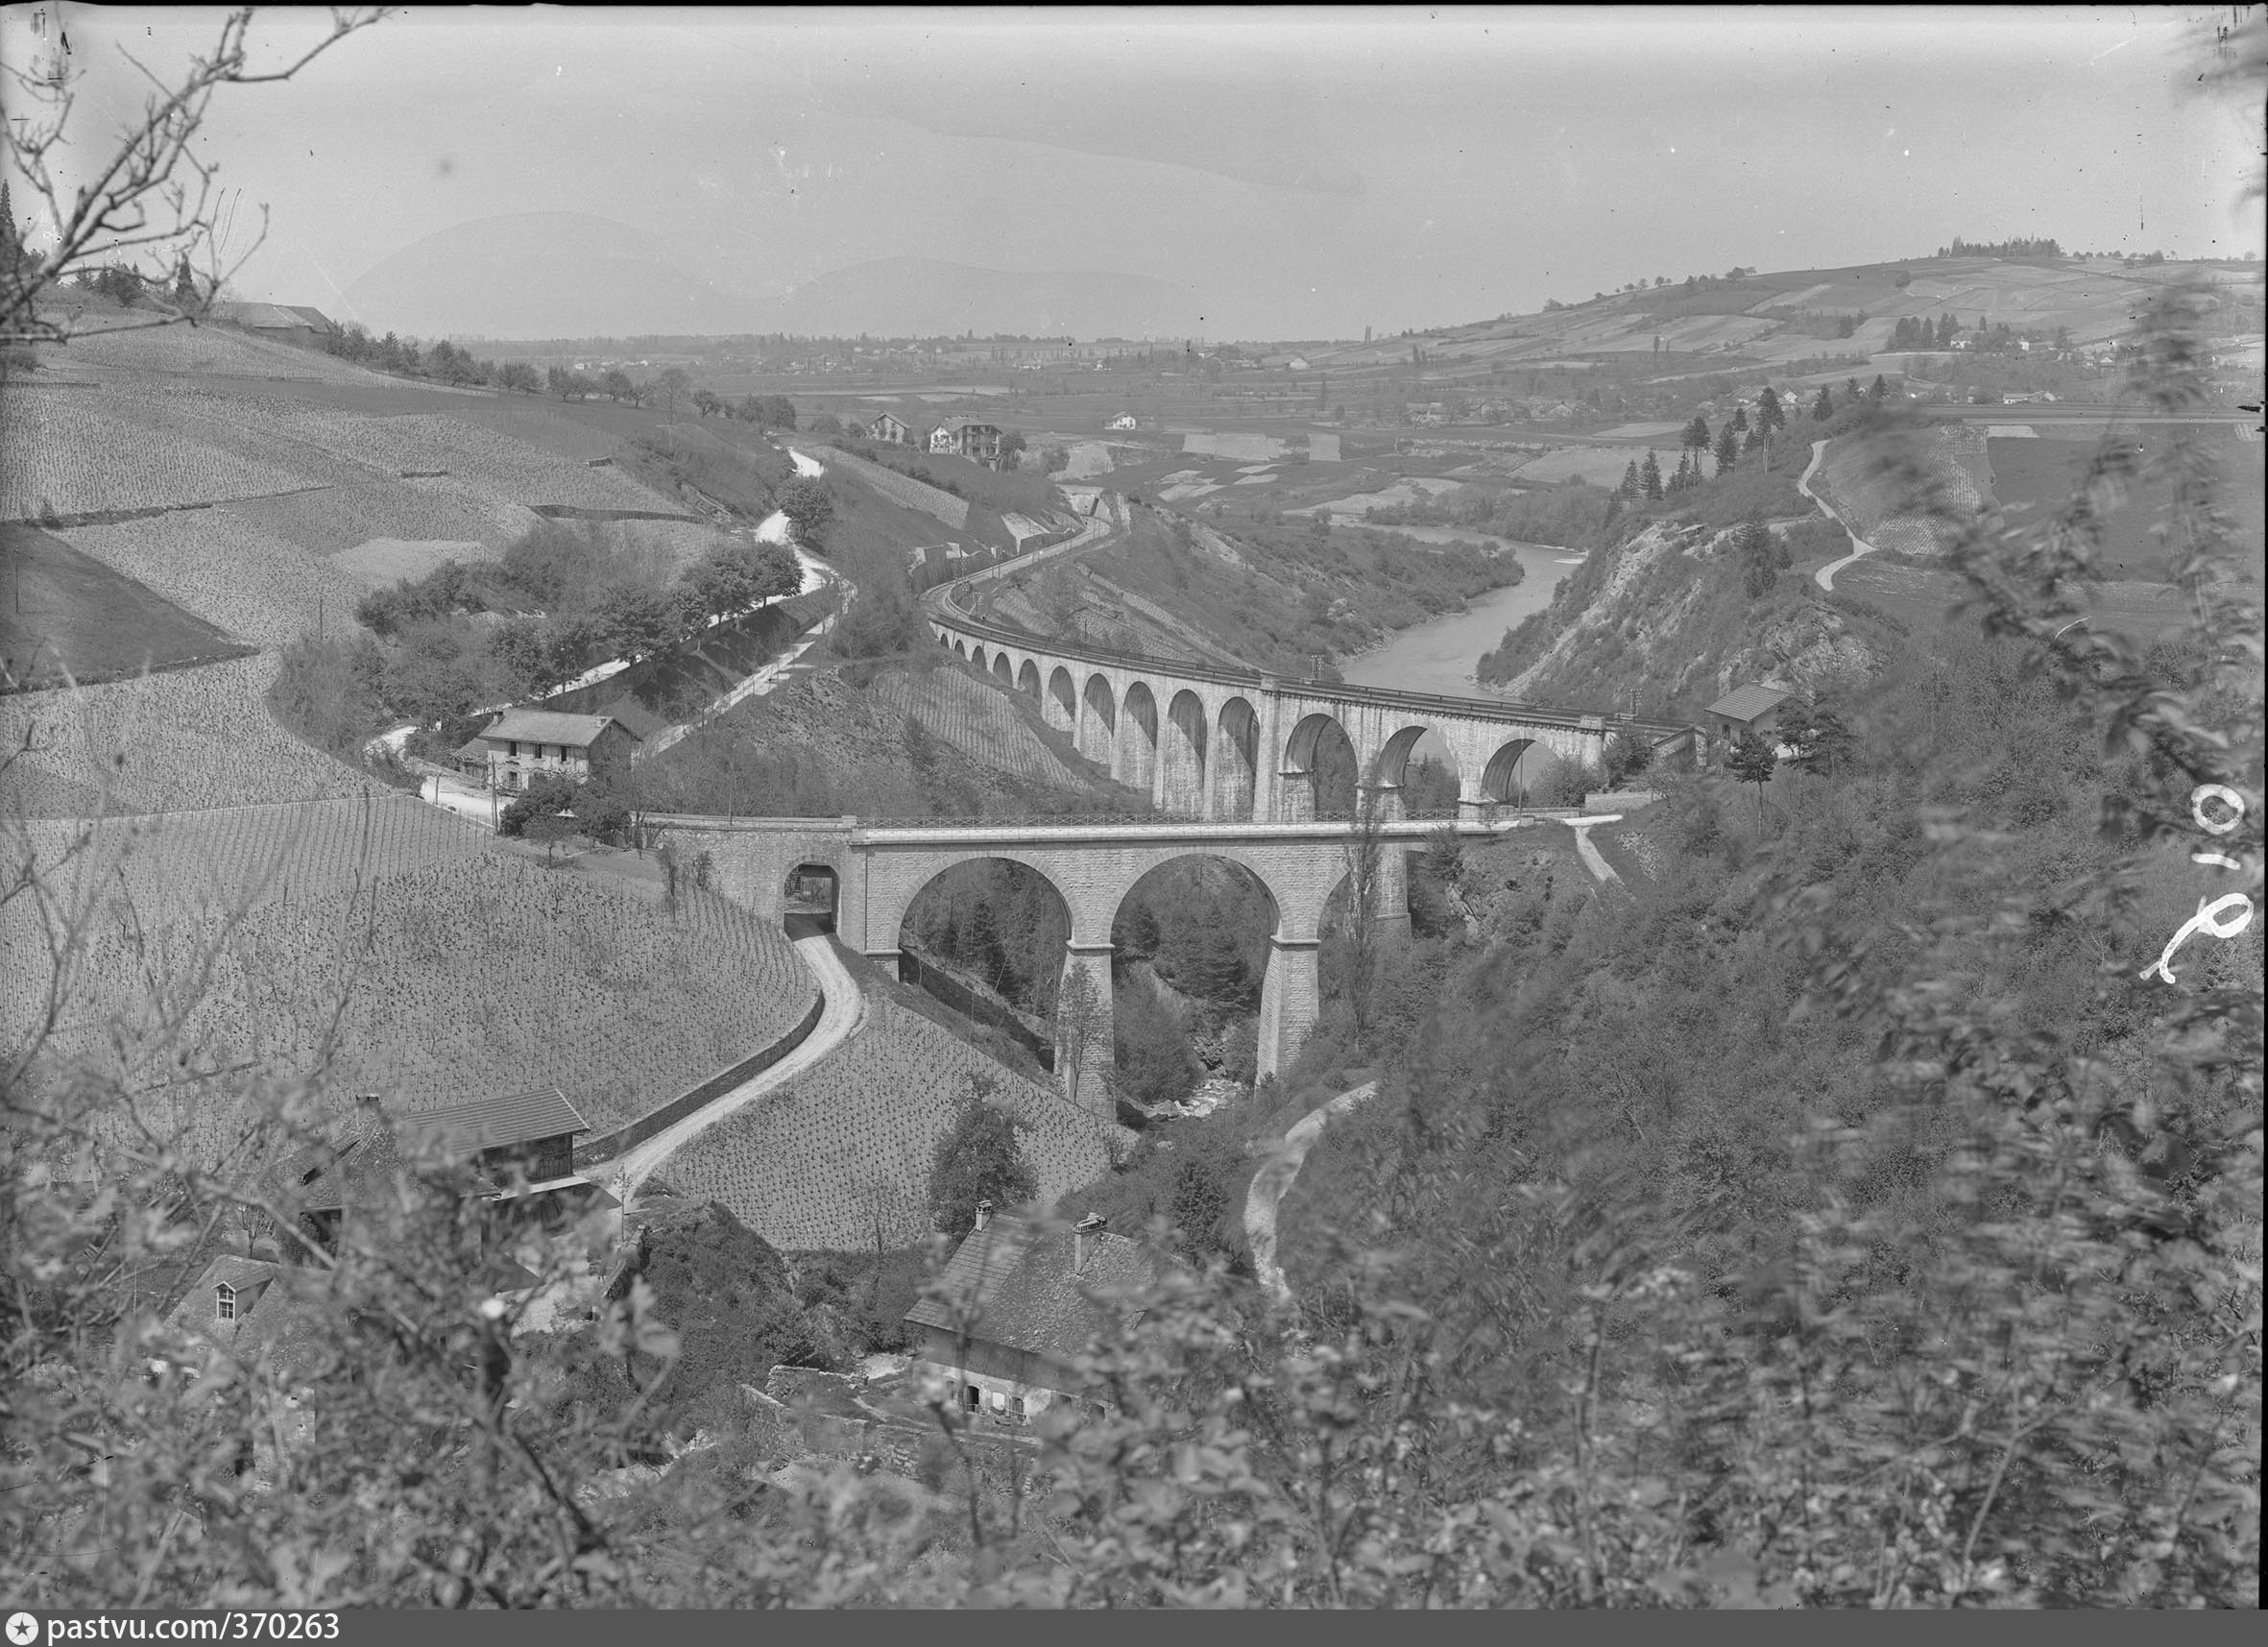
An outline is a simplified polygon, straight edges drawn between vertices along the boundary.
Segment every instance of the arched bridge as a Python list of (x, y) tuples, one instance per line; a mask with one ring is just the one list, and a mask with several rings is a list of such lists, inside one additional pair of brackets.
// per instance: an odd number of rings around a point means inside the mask
[(1459, 772), (1460, 812), (1471, 817), (1524, 801), (1535, 750), (1580, 765), (1604, 766), (1604, 741), (1616, 731), (1650, 739), (1658, 758), (1693, 746), (1691, 726), (1606, 716), (1486, 697), (1467, 698), (1282, 678), (1036, 637), (974, 614), (968, 593), (983, 581), (1023, 569), (1013, 561), (940, 587), (924, 597), (932, 635), (968, 665), (1036, 699), (1047, 723), (1074, 738), (1079, 752), (1170, 814), (1221, 822), (1297, 823), (1318, 815), (1318, 752), (1333, 727), (1346, 735), (1361, 783), (1385, 819), (1402, 816), (1401, 787), (1414, 749), (1430, 732), (1445, 746)]
[[(1142, 876), (1179, 859), (1209, 856), (1241, 865), (1257, 879), (1273, 900), (1276, 920), (1260, 1000), (1258, 1071), (1265, 1076), (1290, 1064), (1312, 1028), (1319, 1005), (1318, 953), (1327, 903), (1367, 849), (1348, 822), (1210, 823), (1168, 820), (864, 825), (858, 819), (677, 817), (651, 820), (683, 853), (708, 853), (719, 892), (770, 918), (784, 915), (789, 883), (823, 869), (837, 882), (837, 936), (895, 975), (903, 923), (924, 887), (955, 864), (996, 858), (1024, 865), (1043, 876), (1062, 896), (1071, 917), (1064, 976), (1084, 963), (1099, 987), (1102, 1016), (1079, 1063), (1090, 1076), (1112, 1056), (1109, 1009), (1113, 926), (1121, 906)], [(1402, 855), (1444, 828), (1463, 836), (1492, 836), (1549, 813), (1507, 819), (1403, 819), (1376, 824), (1376, 919), (1408, 928)], [(1102, 1082), (1081, 1078), (1076, 1091), (1087, 1102), (1098, 1101)], [(1073, 1073), (1059, 1052), (1058, 1066), (1070, 1090)]]

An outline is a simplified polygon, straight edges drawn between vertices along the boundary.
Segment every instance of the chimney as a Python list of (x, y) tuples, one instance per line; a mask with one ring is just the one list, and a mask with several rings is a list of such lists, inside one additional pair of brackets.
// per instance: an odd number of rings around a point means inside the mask
[(993, 1202), (988, 1199), (982, 1199), (977, 1205), (974, 1229), (980, 1232), (988, 1227), (993, 1209)]
[(1074, 1275), (1083, 1274), (1094, 1244), (1092, 1238), (1105, 1227), (1106, 1220), (1098, 1214), (1090, 1213), (1074, 1225)]

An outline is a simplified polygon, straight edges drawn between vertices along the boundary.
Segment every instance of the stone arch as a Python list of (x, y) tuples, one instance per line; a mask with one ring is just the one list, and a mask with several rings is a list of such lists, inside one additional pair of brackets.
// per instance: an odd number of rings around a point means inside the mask
[[(1372, 765), (1367, 781), (1376, 787), (1384, 817), (1394, 818), (1409, 816), (1421, 810), (1455, 813), (1457, 797), (1464, 793), (1464, 769), (1453, 744), (1436, 728), (1413, 724), (1397, 730), (1386, 742)], [(1448, 796), (1414, 794), (1412, 781), (1428, 760), (1446, 767), (1453, 786)]]
[(956, 638), (953, 642), (953, 649), (957, 658), (965, 664), (969, 659), (969, 653), (967, 645), (964, 640)]
[(1350, 767), (1353, 758), (1353, 742), (1336, 715), (1316, 711), (1301, 718), (1286, 741), (1283, 769), (1284, 821), (1307, 821), (1351, 809), (1352, 795), (1323, 792), (1330, 774)]
[(1481, 799), (1497, 804), (1527, 805), (1529, 790), (1553, 760), (1544, 743), (1531, 738), (1514, 737), (1496, 748), (1482, 774), (1480, 788)]
[(1005, 651), (996, 651), (991, 662), (991, 673), (1004, 689), (1013, 690), (1015, 683), (1014, 670)]
[(1160, 730), (1155, 697), (1147, 684), (1137, 680), (1127, 687), (1121, 703), (1118, 756), (1114, 763), (1114, 774), (1122, 783), (1143, 793), (1153, 793), (1158, 764)]
[(1035, 661), (1027, 657), (1022, 663), (1017, 672), (1015, 683), (1017, 689), (1036, 701), (1042, 697), (1042, 686), (1040, 672)]
[(1208, 717), (1202, 701), (1195, 692), (1185, 689), (1174, 695), (1170, 704), (1161, 761), (1163, 780), (1160, 803), (1167, 811), (1201, 817), (1207, 793), (1208, 751)]
[(830, 862), (806, 860), (793, 865), (784, 878), (782, 893), (786, 919), (791, 922), (800, 917), (816, 922), (822, 932), (834, 932), (840, 908), (841, 878), (837, 867)]
[(1259, 794), (1259, 719), (1250, 701), (1240, 695), (1230, 697), (1222, 706), (1215, 726), (1214, 796), (1206, 816), (1222, 821), (1243, 822), (1254, 820)]
[(1079, 752), (1090, 760), (1116, 770), (1115, 760), (1118, 721), (1118, 706), (1108, 678), (1098, 671), (1090, 675), (1081, 696), (1076, 743)]
[(983, 643), (979, 642), (972, 647), (969, 659), (972, 667), (981, 674), (987, 670), (987, 656)]
[(1048, 690), (1043, 701), (1044, 715), (1047, 724), (1059, 730), (1075, 735), (1078, 712), (1076, 688), (1070, 670), (1058, 664), (1048, 676)]

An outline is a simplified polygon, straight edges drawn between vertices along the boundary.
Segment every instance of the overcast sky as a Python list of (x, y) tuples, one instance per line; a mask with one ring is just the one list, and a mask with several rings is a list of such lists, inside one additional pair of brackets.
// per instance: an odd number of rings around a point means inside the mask
[[(572, 210), (620, 222), (656, 255), (702, 281), (766, 294), (871, 257), (920, 256), (1017, 271), (1102, 270), (1170, 279), (1200, 294), (1212, 337), (1322, 337), (1480, 319), (1661, 275), (1818, 266), (1926, 254), (1950, 238), (2045, 233), (2071, 250), (2163, 248), (2181, 256), (2259, 254), (2258, 202), (2239, 198), (2257, 134), (2238, 110), (2196, 96), (2190, 32), (2213, 8), (2106, 8), (1201, 12), (407, 11), (344, 42), (288, 85), (224, 90), (201, 145), (246, 200), (271, 206), (271, 235), (239, 282), (245, 294), (352, 311), (345, 291), (380, 260), (435, 231), (511, 212)], [(120, 44), (162, 72), (218, 26), (219, 11), (65, 8), (85, 134), (138, 101)], [(316, 13), (275, 12), (258, 25), (266, 52), (302, 42)], [(36, 10), (12, 6), (1, 47), (22, 62)]]

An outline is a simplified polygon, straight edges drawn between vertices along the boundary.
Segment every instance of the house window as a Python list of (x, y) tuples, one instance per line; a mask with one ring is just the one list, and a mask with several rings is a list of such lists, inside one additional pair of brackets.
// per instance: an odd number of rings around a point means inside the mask
[(1026, 1398), (1022, 1396), (1016, 1396), (1012, 1404), (1012, 1411), (1014, 1418), (1019, 1422), (1026, 1421), (1028, 1417), (1028, 1407)]
[(973, 1384), (967, 1384), (964, 1388), (964, 1405), (966, 1409), (973, 1412), (978, 1409), (981, 1401), (981, 1393), (978, 1387)]
[(516, 758), (519, 755), (519, 739), (509, 740), (508, 753), (511, 757)]
[(225, 1283), (215, 1286), (215, 1320), (225, 1321), (233, 1321), (236, 1318), (236, 1293), (232, 1287)]

